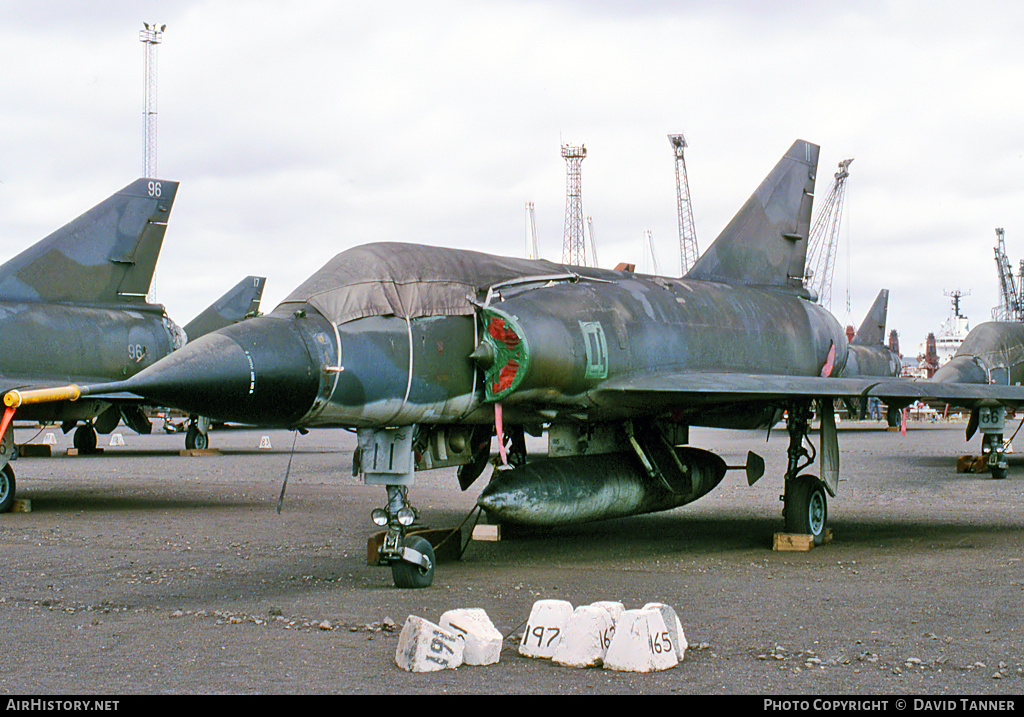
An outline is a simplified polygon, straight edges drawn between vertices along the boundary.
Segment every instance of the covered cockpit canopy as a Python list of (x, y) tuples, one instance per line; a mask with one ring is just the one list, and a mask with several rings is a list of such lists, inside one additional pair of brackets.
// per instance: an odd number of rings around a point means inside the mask
[(572, 269), (549, 261), (497, 256), (471, 251), (401, 243), (373, 243), (352, 248), (337, 255), (290, 294), (281, 305), (309, 303), (331, 321), (338, 324), (369, 316), (393, 315), (404, 318), (445, 315), (471, 315), (475, 309), (468, 299), (495, 284), (524, 276), (539, 276), (565, 273)]

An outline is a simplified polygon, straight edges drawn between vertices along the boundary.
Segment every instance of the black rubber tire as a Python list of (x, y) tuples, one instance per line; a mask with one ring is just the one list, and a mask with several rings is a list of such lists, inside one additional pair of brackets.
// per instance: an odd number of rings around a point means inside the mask
[(10, 465), (6, 463), (0, 471), (0, 513), (4, 513), (8, 512), (12, 509), (15, 497), (16, 489), (16, 485), (14, 472)]
[(186, 431), (185, 446), (188, 451), (193, 449), (204, 450), (208, 447), (209, 443), (208, 435), (201, 432), (194, 425), (190, 424)]
[(823, 542), (828, 519), (827, 497), (822, 482), (814, 475), (801, 475), (786, 482), (784, 502), (784, 510), (785, 528), (787, 532), (813, 536), (815, 544), (819, 545)]
[(1006, 479), (1008, 471), (1007, 467), (991, 466), (991, 472), (992, 478), (999, 480)]
[(97, 448), (97, 435), (94, 427), (90, 424), (86, 423), (81, 425), (76, 428), (73, 438), (74, 447), (82, 454), (88, 454), (95, 453)]
[(403, 541), (403, 545), (423, 553), (429, 558), (431, 567), (426, 570), (420, 567), (400, 560), (391, 564), (393, 579), (396, 587), (403, 589), (416, 589), (428, 587), (432, 584), (435, 562), (434, 550), (428, 540), (418, 536), (409, 536)]

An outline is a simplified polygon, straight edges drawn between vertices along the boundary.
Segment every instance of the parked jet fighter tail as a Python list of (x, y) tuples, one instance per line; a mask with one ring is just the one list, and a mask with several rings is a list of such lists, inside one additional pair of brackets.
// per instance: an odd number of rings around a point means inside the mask
[(177, 189), (179, 183), (147, 178), (140, 178), (0, 266), (0, 299), (98, 304), (145, 304)]
[(887, 319), (887, 310), (889, 294), (888, 289), (883, 289), (879, 293), (858, 329), (851, 343), (853, 344), (869, 346), (884, 345), (885, 341), (885, 330)]
[(205, 334), (258, 314), (265, 281), (265, 277), (248, 276), (236, 285), (205, 310), (198, 315), (184, 327), (188, 340), (194, 340)]
[(802, 296), (809, 294), (802, 284), (811, 216), (815, 177), (819, 151), (819, 146), (797, 140), (686, 275), (687, 279), (786, 289)]
[[(4, 390), (27, 386), (50, 386), (71, 381), (112, 381), (135, 374), (184, 344), (184, 334), (160, 306), (146, 300), (178, 186), (177, 182), (142, 177), (0, 266), (0, 335), (6, 350), (0, 353), (0, 386)], [(150, 423), (137, 404), (120, 406), (101, 400), (73, 402), (61, 400), (22, 410), (20, 419), (61, 423), (65, 432), (75, 429), (74, 444), (82, 453), (96, 449), (96, 432), (111, 432), (122, 419), (137, 432), (149, 433)], [(14, 497), (14, 473), (8, 462), (14, 455), (13, 431), (0, 426), (0, 512), (9, 509)]]

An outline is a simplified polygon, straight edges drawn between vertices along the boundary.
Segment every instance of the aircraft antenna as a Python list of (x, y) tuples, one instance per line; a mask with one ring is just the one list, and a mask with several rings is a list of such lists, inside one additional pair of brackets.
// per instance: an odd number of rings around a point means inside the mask
[(993, 318), (998, 321), (1024, 321), (1024, 298), (1021, 294), (1024, 290), (1024, 285), (1018, 288), (1005, 250), (1005, 233), (1003, 228), (996, 228), (997, 244), (994, 250), (1000, 284), (1000, 306), (992, 310)]
[(144, 136), (144, 177), (155, 178), (157, 170), (157, 47), (161, 42), (166, 25), (162, 25), (158, 28), (155, 24), (144, 23), (144, 28), (139, 34), (139, 38), (144, 46), (145, 73)]
[(567, 171), (565, 223), (562, 260), (565, 265), (586, 266), (586, 254), (584, 234), (581, 181), (581, 164), (586, 155), (585, 146), (561, 145), (561, 156), (566, 159)]
[(680, 247), (680, 261), (681, 275), (685, 275), (697, 260), (699, 253), (684, 157), (684, 149), (688, 146), (683, 134), (671, 134), (667, 136), (674, 151), (677, 198), (678, 224)]
[(645, 255), (649, 250), (651, 259), (651, 267), (653, 275), (659, 275), (659, 271), (656, 257), (652, 231), (647, 229), (645, 232)]
[(590, 245), (592, 260), (592, 266), (596, 268), (598, 265), (598, 258), (596, 246), (596, 239), (594, 231), (592, 217), (588, 215), (586, 219), (588, 233), (590, 241)]
[(817, 292), (819, 303), (827, 308), (831, 309), (832, 280), (845, 194), (846, 179), (849, 175), (848, 168), (853, 158), (840, 161), (833, 185), (813, 224), (809, 237), (806, 280), (807, 286)]
[(538, 238), (537, 233), (534, 202), (526, 202), (527, 222), (527, 257), (531, 259), (539, 259)]

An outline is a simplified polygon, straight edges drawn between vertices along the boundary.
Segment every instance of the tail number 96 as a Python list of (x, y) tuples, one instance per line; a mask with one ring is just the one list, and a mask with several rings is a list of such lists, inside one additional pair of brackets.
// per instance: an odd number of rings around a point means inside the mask
[(136, 363), (143, 361), (146, 357), (148, 353), (146, 347), (139, 343), (128, 343), (128, 355), (130, 360)]

